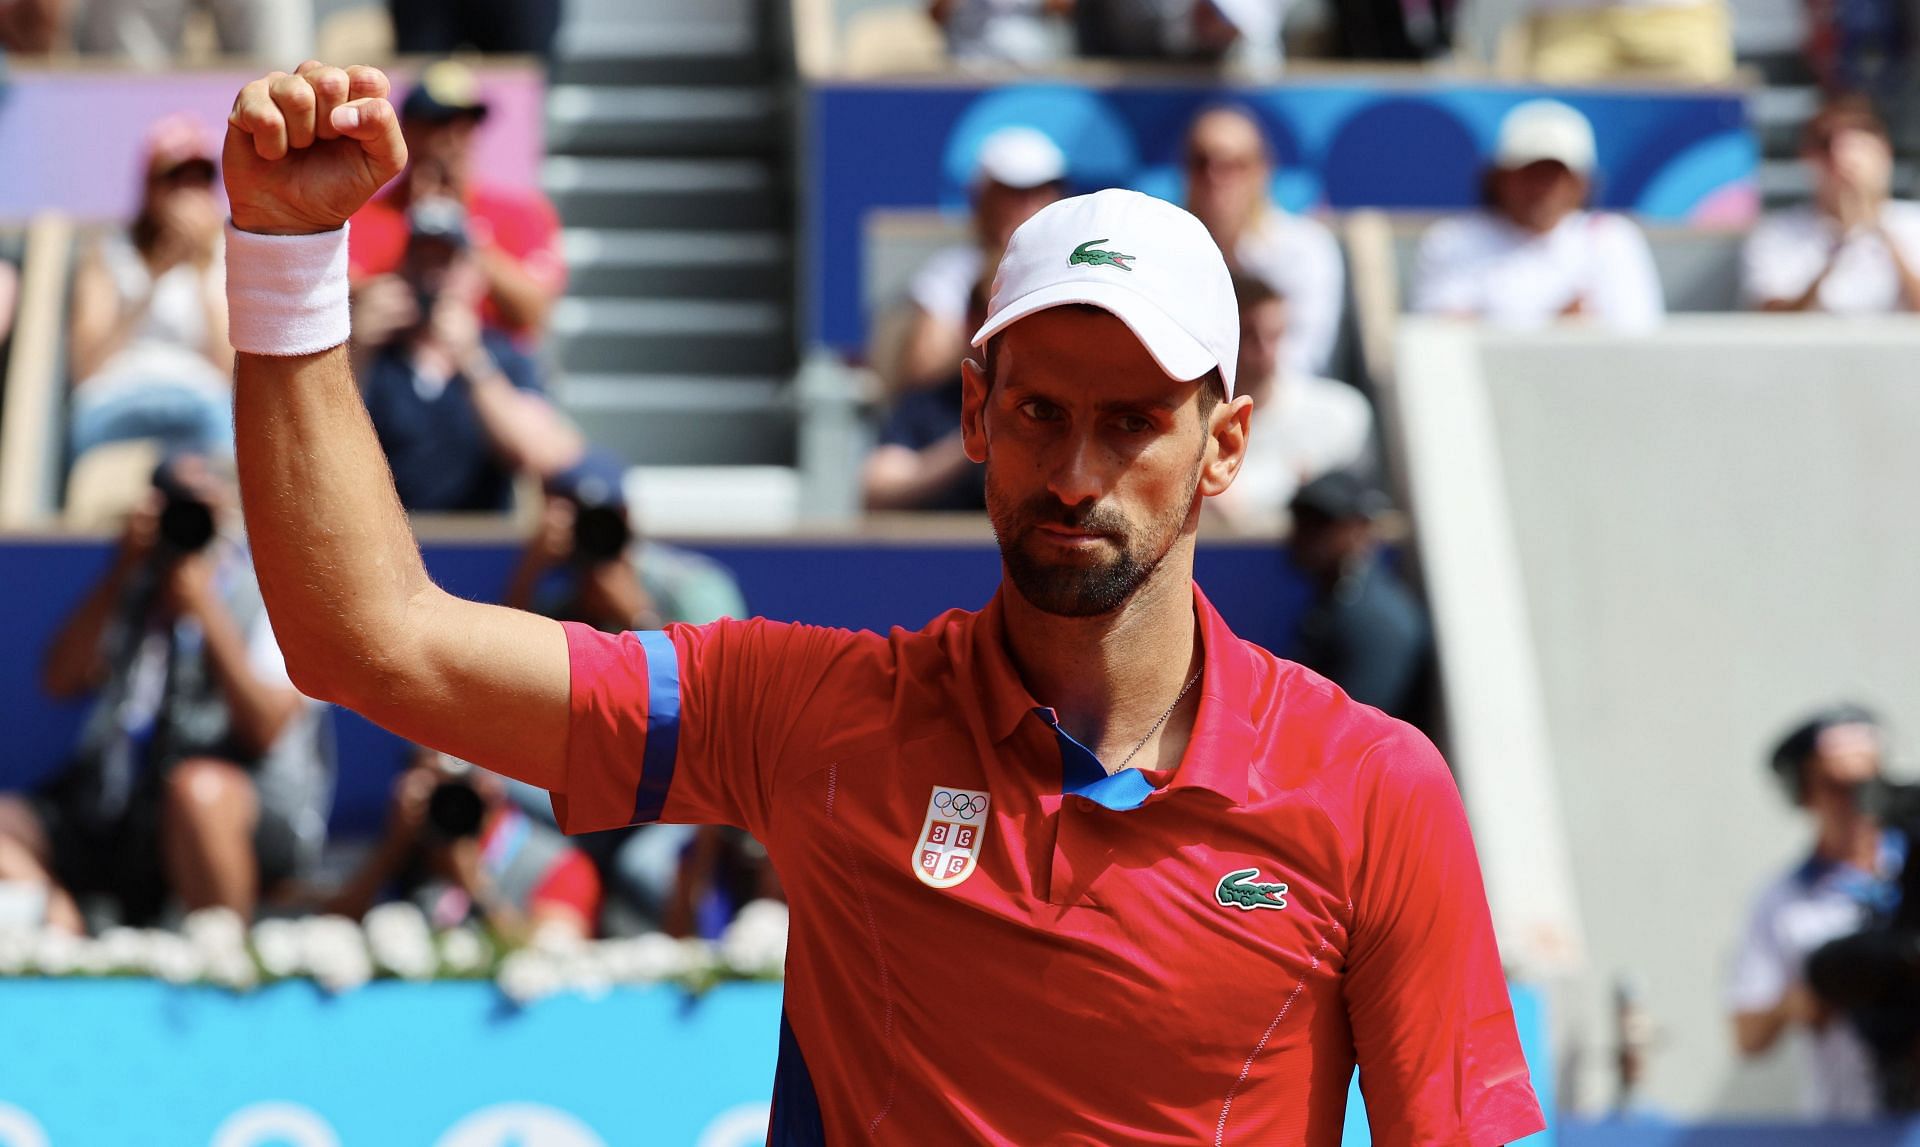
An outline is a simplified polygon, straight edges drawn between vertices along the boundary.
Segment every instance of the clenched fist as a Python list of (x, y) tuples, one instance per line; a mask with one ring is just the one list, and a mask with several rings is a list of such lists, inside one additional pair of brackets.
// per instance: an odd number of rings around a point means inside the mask
[(365, 66), (339, 68), (308, 60), (293, 75), (276, 71), (245, 86), (236, 98), (224, 146), (222, 165), (234, 225), (241, 230), (266, 234), (309, 234), (336, 229), (406, 166), (407, 156), (395, 111), (387, 99), (390, 83), (380, 70)]

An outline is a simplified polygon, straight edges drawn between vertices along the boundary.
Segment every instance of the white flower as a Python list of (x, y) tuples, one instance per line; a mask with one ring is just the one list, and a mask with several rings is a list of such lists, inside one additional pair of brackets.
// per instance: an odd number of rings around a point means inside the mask
[(614, 982), (610, 961), (601, 944), (586, 944), (560, 958), (559, 975), (565, 989), (579, 993), (591, 999), (596, 999), (607, 995)]
[(245, 991), (254, 988), (259, 983), (259, 972), (252, 957), (243, 949), (224, 949), (208, 960), (205, 970), (206, 978), (216, 984), (234, 991)]
[(247, 936), (246, 923), (239, 914), (226, 907), (210, 907), (197, 910), (187, 915), (182, 923), (182, 933), (202, 954), (244, 948)]
[(63, 931), (49, 929), (39, 933), (32, 943), (31, 960), (33, 969), (45, 976), (64, 976), (73, 972), (80, 955), (81, 939)]
[(431, 930), (425, 917), (415, 905), (407, 902), (394, 902), (375, 907), (365, 917), (366, 942), (376, 964), (405, 979), (426, 980), (433, 978), (438, 966), (438, 958)]
[(27, 971), (32, 961), (36, 938), (34, 933), (10, 929), (0, 931), (0, 976), (18, 975)]
[(327, 991), (338, 993), (356, 988), (372, 978), (374, 970), (361, 929), (354, 921), (340, 916), (317, 916), (301, 921), (299, 936), (303, 964)]
[(540, 925), (534, 932), (528, 943), (528, 947), (553, 955), (565, 955), (578, 951), (586, 942), (573, 927), (559, 921), (549, 920)]
[(257, 922), (252, 931), (252, 944), (262, 969), (269, 977), (282, 978), (298, 975), (305, 970), (301, 922), (291, 919), (268, 919)]
[(491, 958), (490, 946), (484, 937), (473, 928), (459, 927), (444, 932), (439, 938), (439, 954), (449, 976), (475, 976), (484, 971)]
[(82, 938), (77, 950), (73, 970), (76, 975), (95, 977), (105, 976), (113, 970), (110, 949), (100, 940)]
[(150, 965), (148, 940), (146, 932), (122, 926), (115, 926), (104, 930), (93, 944), (108, 972), (145, 971)]
[(613, 947), (609, 954), (612, 974), (621, 983), (651, 984), (680, 975), (685, 967), (685, 955), (678, 941), (662, 933), (644, 934), (629, 940), (608, 942)]
[(734, 971), (747, 975), (771, 975), (780, 973), (784, 969), (788, 932), (788, 910), (784, 903), (764, 899), (751, 902), (742, 908), (722, 935), (719, 947), (725, 964)]
[(553, 957), (530, 948), (513, 952), (502, 962), (498, 975), (498, 983), (501, 990), (517, 1003), (524, 1005), (554, 993), (563, 986), (560, 972)]
[(149, 971), (170, 983), (185, 984), (199, 979), (205, 970), (205, 961), (192, 943), (183, 936), (165, 932), (154, 932), (149, 935), (148, 944)]

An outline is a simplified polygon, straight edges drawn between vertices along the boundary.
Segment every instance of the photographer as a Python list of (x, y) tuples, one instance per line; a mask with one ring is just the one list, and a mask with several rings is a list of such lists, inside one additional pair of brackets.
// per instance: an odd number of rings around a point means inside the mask
[[(704, 555), (643, 538), (633, 528), (620, 485), (624, 467), (606, 452), (592, 449), (581, 463), (549, 483), (547, 508), (502, 598), (506, 605), (615, 632), (632, 629), (656, 629), (673, 622), (701, 625), (725, 617), (749, 617), (739, 586), (728, 569)], [(701, 931), (716, 917), (715, 901), (748, 899), (763, 892), (764, 850), (738, 831), (657, 824), (583, 835), (575, 842), (591, 856), (624, 907), (643, 922), (681, 935)], [(544, 824), (553, 824), (550, 801), (545, 791), (508, 781), (514, 803)]]
[(538, 936), (580, 940), (593, 937), (600, 910), (601, 882), (593, 863), (556, 830), (535, 822), (509, 800), (503, 778), (431, 750), (418, 749), (414, 763), (395, 783), (385, 835), (329, 905), (329, 910), (360, 918), (391, 888), (417, 903), (436, 928), (454, 927), (475, 918), (508, 942), (521, 943)]
[(1883, 922), (1897, 900), (1907, 843), (1905, 835), (1880, 823), (1868, 794), (1882, 785), (1882, 732), (1876, 717), (1858, 706), (1842, 705), (1819, 712), (1786, 735), (1770, 758), (1770, 767), (1789, 799), (1812, 818), (1816, 832), (1812, 855), (1760, 892), (1735, 959), (1728, 998), (1738, 1047), (1745, 1056), (1760, 1056), (1796, 1028), (1807, 1032), (1804, 1107), (1809, 1117), (1868, 1119), (1882, 1110), (1871, 1052), (1854, 1025), (1809, 986), (1808, 961), (1825, 944)]
[(96, 697), (73, 761), (36, 794), (0, 798), (0, 878), (45, 884), (49, 925), (78, 932), (84, 925), (74, 897), (111, 897), (126, 923), (152, 923), (173, 898), (186, 910), (221, 905), (249, 917), (262, 896), (315, 862), (324, 839), (333, 777), (323, 741), (322, 709), (294, 691), (266, 616), (245, 545), (230, 532), (237, 524), (237, 500), (230, 482), (200, 456), (173, 457), (156, 472), (153, 494), (131, 517), (110, 568), (58, 630), (43, 662), (43, 688), (53, 699)]
[(483, 328), (480, 309), (486, 281), (470, 243), (466, 211), (452, 199), (422, 199), (408, 210), (409, 238), (398, 273), (362, 283), (356, 297), (352, 340), (363, 396), (404, 506), (414, 511), (481, 512), (508, 509), (515, 475), (525, 473), (545, 481), (579, 462), (585, 447), (579, 431), (545, 399), (531, 362), (505, 335)]

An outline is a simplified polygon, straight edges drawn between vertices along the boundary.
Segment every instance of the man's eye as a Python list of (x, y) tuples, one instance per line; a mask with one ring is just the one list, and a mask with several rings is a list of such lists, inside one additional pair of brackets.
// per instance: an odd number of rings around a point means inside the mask
[(1044, 401), (1030, 399), (1021, 404), (1020, 409), (1028, 417), (1036, 421), (1053, 421), (1059, 417), (1059, 407)]
[(1142, 415), (1124, 415), (1118, 421), (1118, 426), (1124, 432), (1130, 434), (1145, 433), (1153, 427), (1151, 421)]

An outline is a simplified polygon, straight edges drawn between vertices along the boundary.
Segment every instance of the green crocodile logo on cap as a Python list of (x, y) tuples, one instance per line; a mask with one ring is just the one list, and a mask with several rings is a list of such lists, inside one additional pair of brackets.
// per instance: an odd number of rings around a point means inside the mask
[(1105, 239), (1096, 239), (1082, 244), (1075, 248), (1068, 260), (1069, 265), (1111, 266), (1130, 271), (1129, 261), (1135, 257), (1124, 253), (1095, 249), (1095, 245), (1109, 242)]
[(1246, 912), (1259, 908), (1284, 909), (1287, 905), (1285, 895), (1289, 885), (1278, 882), (1261, 882), (1255, 879), (1258, 875), (1258, 868), (1247, 868), (1230, 872), (1221, 878), (1215, 890), (1216, 900), (1222, 907), (1234, 907)]

